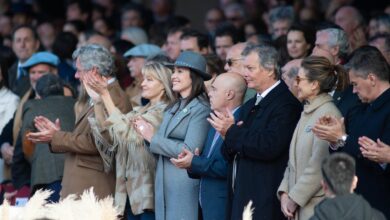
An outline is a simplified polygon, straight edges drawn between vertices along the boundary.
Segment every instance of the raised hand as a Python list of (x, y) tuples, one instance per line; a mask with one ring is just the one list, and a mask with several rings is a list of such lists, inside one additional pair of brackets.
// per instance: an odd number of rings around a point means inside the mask
[(208, 121), (220, 135), (224, 138), (228, 129), (235, 123), (235, 120), (233, 115), (227, 108), (226, 111), (222, 113), (222, 112), (215, 111), (210, 113), (210, 117), (206, 119), (208, 120)]
[(138, 118), (133, 121), (133, 125), (137, 132), (138, 133), (147, 141), (150, 142), (155, 132), (154, 127), (150, 123), (146, 121), (141, 117)]
[(48, 119), (42, 116), (37, 116), (34, 120), (35, 127), (40, 131), (38, 132), (31, 132), (27, 134), (27, 138), (31, 141), (35, 143), (50, 143), (55, 132), (60, 131), (60, 123), (59, 119), (56, 119), (55, 123), (52, 122)]
[(318, 120), (312, 129), (312, 132), (319, 138), (323, 140), (329, 141), (332, 144), (337, 142), (345, 133), (344, 118), (339, 119), (334, 116), (324, 116), (319, 119)]

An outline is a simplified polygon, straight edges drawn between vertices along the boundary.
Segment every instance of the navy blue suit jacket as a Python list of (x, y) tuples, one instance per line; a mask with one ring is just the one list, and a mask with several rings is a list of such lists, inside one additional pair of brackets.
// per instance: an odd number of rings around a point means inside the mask
[[(201, 202), (203, 219), (212, 220), (219, 220), (226, 219), (227, 197), (228, 193), (227, 188), (228, 186), (227, 181), (228, 163), (223, 156), (221, 152), (221, 148), (224, 142), (221, 136), (216, 140), (209, 158), (206, 156), (210, 153), (211, 147), (216, 131), (213, 127), (210, 127), (206, 141), (202, 152), (200, 156), (194, 156), (192, 160), (191, 169), (188, 175), (192, 178), (201, 178), (200, 189), (200, 198)], [(237, 109), (233, 117), (238, 118), (241, 109)]]
[(363, 157), (359, 148), (358, 138), (365, 135), (375, 141), (378, 137), (384, 142), (388, 144), (390, 143), (390, 89), (388, 89), (370, 104), (361, 105), (356, 114), (353, 121), (349, 126), (347, 123), (348, 138), (345, 146), (339, 149), (339, 151), (343, 151), (354, 157), (356, 161), (356, 174), (358, 178), (356, 193), (360, 194), (375, 208), (381, 211), (385, 214), (386, 218), (390, 219), (390, 164), (384, 169), (377, 163), (369, 160)]

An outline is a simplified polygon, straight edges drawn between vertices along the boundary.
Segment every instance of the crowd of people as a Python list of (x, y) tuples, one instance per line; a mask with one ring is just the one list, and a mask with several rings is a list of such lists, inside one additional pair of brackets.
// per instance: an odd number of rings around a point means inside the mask
[(390, 219), (390, 40), (390, 3), (381, 0), (371, 4), (357, 0), (276, 0), (250, 1), (221, 0), (204, 13), (204, 28), (194, 28), (190, 17), (176, 15), (174, 0), (152, 0), (150, 5), (126, 1), (100, 0), (64, 0), (62, 10), (44, 1), (19, 2), (0, 0), (0, 140), (2, 164), (0, 198), (10, 200), (13, 205), (22, 205), (39, 190), (52, 190), (49, 202), (56, 202), (70, 195), (80, 195), (91, 186), (99, 200), (111, 195), (121, 219), (195, 219), (241, 219), (245, 206), (252, 200), (253, 219)]

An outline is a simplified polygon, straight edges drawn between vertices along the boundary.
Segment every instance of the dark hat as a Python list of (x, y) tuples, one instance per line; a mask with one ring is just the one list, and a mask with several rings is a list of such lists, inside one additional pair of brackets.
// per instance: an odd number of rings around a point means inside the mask
[(168, 64), (167, 66), (185, 67), (190, 69), (201, 76), (204, 80), (209, 80), (212, 78), (211, 75), (206, 72), (206, 64), (207, 66), (206, 60), (203, 56), (198, 53), (197, 53), (190, 51), (183, 51), (185, 52), (181, 52), (179, 56), (176, 60), (174, 64)]

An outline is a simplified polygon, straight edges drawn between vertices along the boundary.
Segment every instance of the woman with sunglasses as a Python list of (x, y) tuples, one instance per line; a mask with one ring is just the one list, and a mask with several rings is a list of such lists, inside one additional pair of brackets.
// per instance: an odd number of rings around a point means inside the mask
[(303, 59), (300, 69), (296, 78), (296, 84), (298, 91), (298, 98), (304, 101), (304, 109), (302, 113), (293, 135), (290, 146), (289, 161), (284, 176), (277, 193), (280, 199), (282, 211), (287, 218), (303, 220), (308, 219), (313, 215), (315, 205), (319, 203), (324, 197), (324, 193), (321, 187), (321, 162), (329, 153), (328, 149), (329, 143), (318, 138), (314, 135), (311, 129), (320, 117), (326, 115), (331, 115), (340, 118), (341, 114), (333, 102), (332, 98), (328, 93), (334, 89), (336, 82), (340, 83), (345, 82), (343, 78), (346, 74), (341, 66), (331, 64), (328, 59), (321, 57), (311, 56)]
[(201, 150), (206, 138), (209, 124), (206, 119), (210, 113), (210, 109), (205, 89), (204, 80), (209, 80), (212, 76), (206, 72), (206, 60), (200, 54), (188, 51), (185, 51), (180, 54), (173, 66), (174, 70), (172, 77), (172, 90), (179, 94), (180, 98), (166, 109), (161, 126), (158, 130), (154, 129), (149, 123), (142, 119), (136, 121), (137, 130), (143, 136), (146, 141), (150, 143), (149, 150), (158, 156), (155, 187), (155, 203), (156, 219), (163, 220), (179, 219), (194, 220), (198, 220), (199, 181), (188, 177), (187, 171), (176, 167), (170, 160), (172, 158), (177, 158), (184, 148), (185, 148), (195, 153), (197, 147)]

